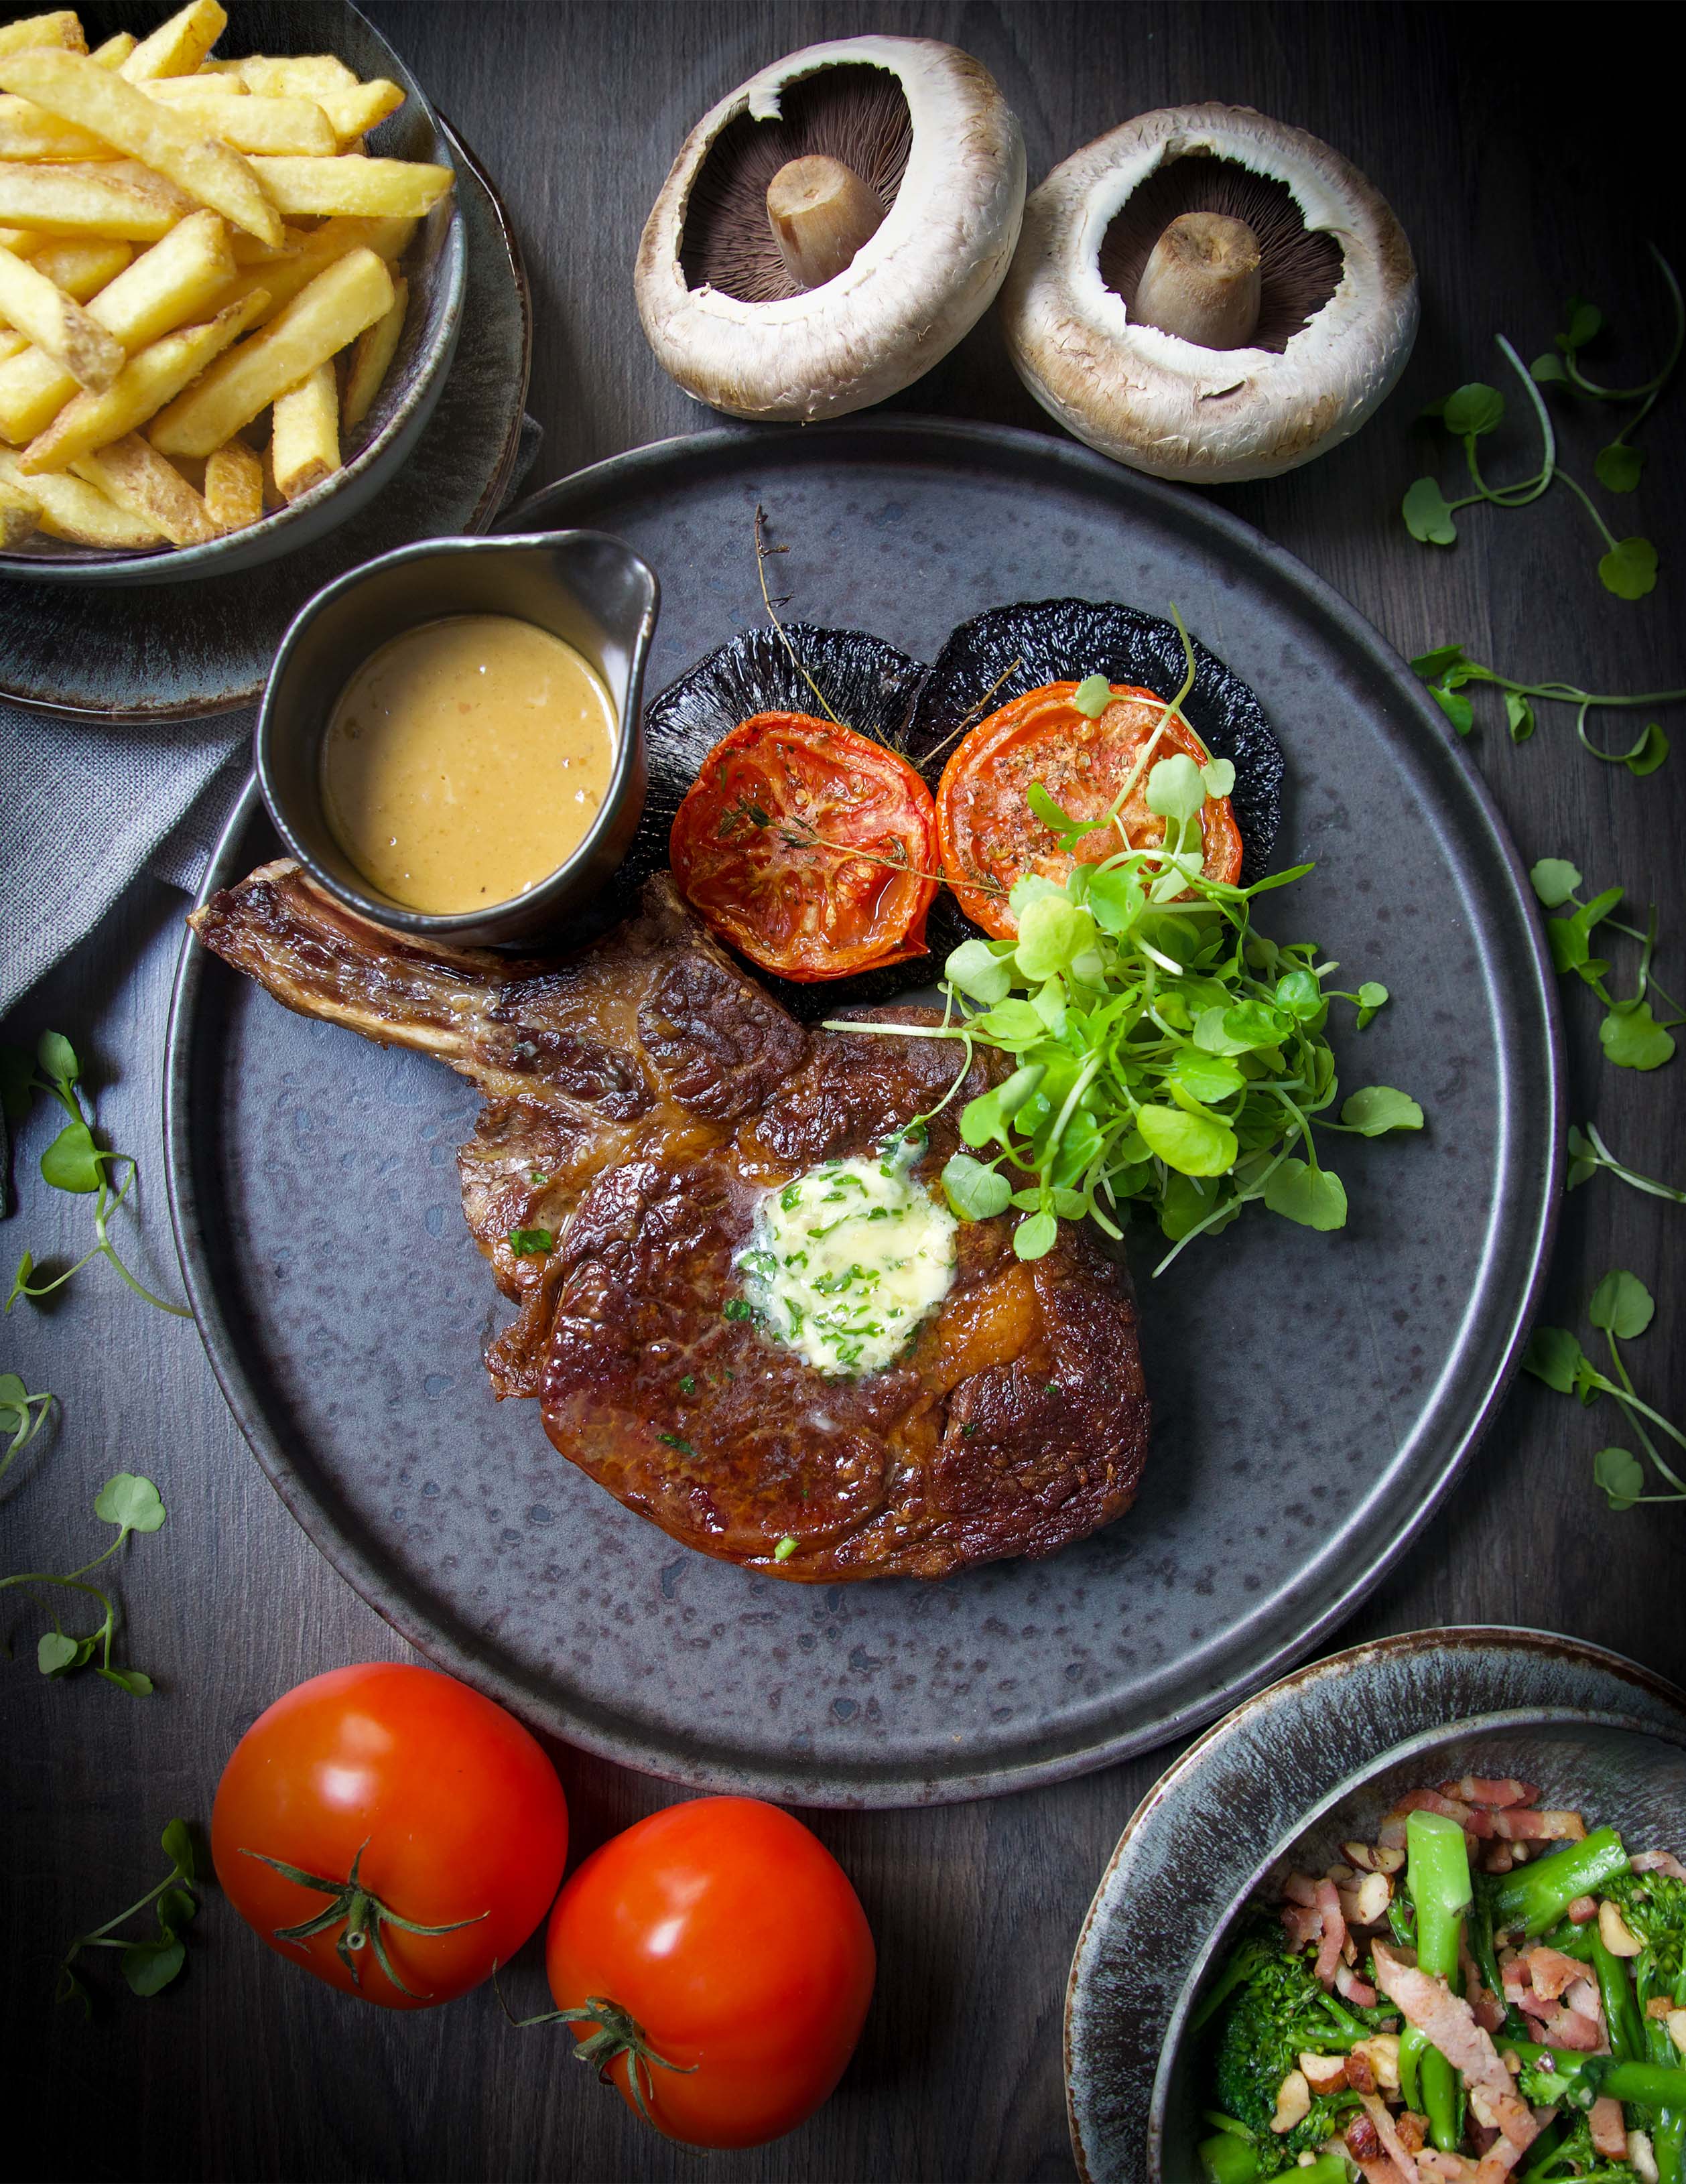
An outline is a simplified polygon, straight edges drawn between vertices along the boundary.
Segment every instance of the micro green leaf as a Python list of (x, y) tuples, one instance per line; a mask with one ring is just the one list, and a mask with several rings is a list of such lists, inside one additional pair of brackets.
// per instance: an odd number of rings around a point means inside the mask
[(1315, 1020), (1325, 1006), (1320, 988), (1316, 979), (1306, 970), (1298, 970), (1287, 974), (1278, 981), (1275, 993), (1276, 1006), (1303, 1023)]
[(99, 1190), (103, 1180), (100, 1156), (87, 1123), (79, 1120), (67, 1123), (42, 1154), (39, 1168), (44, 1180), (53, 1188), (75, 1195), (92, 1195)]
[(1062, 892), (1032, 900), (1020, 915), (1015, 957), (1019, 969), (1027, 979), (1038, 983), (1065, 968), (1094, 939), (1096, 922), (1088, 911), (1073, 902)]
[(1472, 728), (1474, 716), (1472, 702), (1460, 691), (1432, 683), (1427, 691), (1459, 735), (1467, 735)]
[(1435, 649), (1412, 659), (1410, 665), (1419, 678), (1429, 682), (1452, 682), (1465, 679), (1457, 671), (1475, 664), (1469, 662), (1465, 648), (1460, 644), (1450, 644)]
[(1031, 1215), (1018, 1223), (1013, 1232), (1014, 1253), (1022, 1261), (1033, 1261), (1045, 1256), (1052, 1246), (1057, 1238), (1058, 1223), (1052, 1212), (1040, 1212)]
[(1587, 1362), (1577, 1336), (1565, 1329), (1538, 1326), (1531, 1334), (1522, 1358), (1523, 1369), (1560, 1393), (1574, 1393), (1579, 1368)]
[(967, 1154), (957, 1152), (951, 1156), (942, 1172), (942, 1184), (952, 1208), (964, 1221), (978, 1221), (998, 1215), (1006, 1210), (1013, 1195), (1008, 1178)]
[(1648, 723), (1635, 748), (1624, 755), (1622, 762), (1634, 777), (1644, 777), (1656, 772), (1666, 760), (1671, 747), (1669, 739), (1657, 723)]
[(1448, 431), (1458, 437), (1478, 437), (1492, 432), (1503, 421), (1505, 403), (1498, 390), (1482, 382), (1471, 382), (1459, 387), (1445, 399), (1441, 418)]
[(1147, 898), (1138, 875), (1123, 866), (1102, 866), (1092, 871), (1084, 900), (1097, 924), (1108, 933), (1119, 934), (1128, 931), (1142, 911)]
[(1078, 683), (1071, 699), (1073, 708), (1089, 719), (1097, 719), (1105, 711), (1112, 699), (1111, 685), (1104, 675), (1096, 673), (1085, 677)]
[(1010, 989), (1013, 976), (1008, 961), (995, 954), (987, 941), (975, 938), (966, 941), (949, 954), (944, 970), (949, 983), (969, 998), (987, 1006), (1003, 1000)]
[(1358, 1002), (1357, 1028), (1364, 1029), (1390, 999), (1388, 989), (1378, 982), (1366, 981), (1358, 989)]
[(1598, 565), (1599, 577), (1606, 589), (1623, 599), (1636, 600), (1649, 594), (1655, 588), (1659, 560), (1655, 547), (1644, 537), (1635, 536), (1619, 540), (1600, 559)]
[(1177, 1173), (1192, 1176), (1214, 1176), (1223, 1174), (1237, 1160), (1239, 1147), (1234, 1132), (1220, 1121), (1174, 1107), (1144, 1106), (1136, 1112), (1136, 1128), (1153, 1154)]
[(1264, 1204), (1274, 1212), (1315, 1231), (1330, 1232), (1345, 1226), (1348, 1203), (1341, 1178), (1329, 1172), (1313, 1168), (1296, 1157), (1281, 1162), (1270, 1174), (1264, 1190)]
[(1649, 1002), (1644, 1000), (1611, 1010), (1599, 1026), (1599, 1039), (1606, 1057), (1614, 1066), (1643, 1071), (1653, 1070), (1669, 1061), (1676, 1050), (1676, 1042), (1667, 1029), (1657, 1024)]
[(153, 1693), (155, 1687), (152, 1680), (144, 1672), (130, 1668), (110, 1668), (96, 1663), (96, 1673), (133, 1696), (148, 1696)]
[(1215, 759), (1209, 761), (1200, 773), (1206, 795), (1214, 799), (1227, 798), (1233, 792), (1236, 781), (1236, 768), (1229, 760)]
[(1530, 366), (1531, 376), (1538, 383), (1568, 383), (1568, 375), (1559, 356), (1547, 353), (1537, 357)]
[(1530, 870), (1530, 880), (1538, 899), (1548, 908), (1558, 908), (1572, 898), (1583, 883), (1583, 874), (1571, 863), (1562, 859), (1547, 858), (1537, 861)]
[(1420, 542), (1445, 546), (1455, 543), (1458, 534), (1453, 514), (1437, 481), (1426, 476), (1417, 479), (1404, 495), (1400, 510), (1410, 534)]
[(120, 1535), (130, 1532), (154, 1533), (161, 1528), (165, 1521), (165, 1509), (154, 1483), (141, 1475), (120, 1473), (106, 1482), (93, 1503), (96, 1515), (120, 1528)]
[(1601, 330), (1605, 323), (1604, 315), (1599, 307), (1577, 297), (1572, 297), (1566, 307), (1566, 327), (1555, 337), (1559, 348), (1566, 354), (1572, 354), (1589, 343)]
[(81, 1078), (81, 1067), (75, 1050), (67, 1038), (57, 1032), (47, 1031), (40, 1035), (36, 1046), (36, 1061), (44, 1077), (51, 1083), (68, 1092)]
[(1633, 492), (1639, 482), (1643, 467), (1643, 450), (1618, 440), (1607, 445), (1598, 453), (1594, 466), (1599, 482), (1611, 493), (1622, 494)]
[(1220, 1102), (1244, 1089), (1248, 1081), (1232, 1059), (1225, 1055), (1207, 1052), (1195, 1045), (1181, 1049), (1174, 1065), (1171, 1080), (1198, 1101), (1207, 1104)]
[(1622, 1340), (1631, 1340), (1643, 1334), (1651, 1323), (1655, 1308), (1650, 1294), (1635, 1275), (1619, 1269), (1606, 1274), (1595, 1289), (1588, 1306), (1588, 1315), (1593, 1325)]
[(1367, 1136), (1378, 1136), (1394, 1129), (1418, 1130), (1423, 1127), (1424, 1117), (1421, 1106), (1409, 1095), (1387, 1086), (1371, 1086), (1354, 1092), (1344, 1101), (1341, 1112), (1342, 1123)]
[(1520, 744), (1528, 739), (1534, 733), (1536, 723), (1532, 708), (1527, 697), (1515, 691), (1506, 690), (1503, 695), (1508, 727), (1513, 743)]
[(161, 1930), (172, 1935), (179, 1927), (192, 1922), (197, 1914), (197, 1903), (191, 1892), (184, 1887), (172, 1886), (166, 1889), (158, 1901), (157, 1914)]
[(185, 1964), (186, 1950), (180, 1940), (172, 1937), (136, 1942), (123, 1948), (120, 1960), (123, 1975), (133, 1994), (144, 1998), (156, 1994), (176, 1978)]
[(1620, 1512), (1629, 1508), (1642, 1497), (1646, 1479), (1642, 1468), (1628, 1450), (1611, 1446), (1599, 1450), (1594, 1458), (1594, 1483), (1605, 1493), (1611, 1510)]
[(1149, 770), (1144, 796), (1147, 809), (1159, 816), (1180, 821), (1191, 819), (1199, 811), (1206, 796), (1200, 769), (1191, 756), (1180, 753), (1155, 762)]
[(41, 1674), (47, 1676), (58, 1674), (77, 1664), (80, 1641), (56, 1630), (42, 1635), (37, 1645), (37, 1663)]

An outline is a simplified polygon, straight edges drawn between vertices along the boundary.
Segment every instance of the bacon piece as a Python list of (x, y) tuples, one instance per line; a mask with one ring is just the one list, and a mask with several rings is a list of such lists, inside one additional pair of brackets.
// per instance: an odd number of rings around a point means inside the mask
[(1344, 1964), (1337, 1968), (1335, 1975), (1336, 1989), (1345, 2000), (1359, 2007), (1367, 2008), (1375, 2007), (1378, 1998), (1376, 1989), (1356, 1973), (1350, 1966)]
[(1583, 1841), (1586, 1833), (1583, 1819), (1577, 1813), (1558, 1810), (1535, 1811), (1513, 1810), (1490, 1814), (1491, 1832), (1502, 1839), (1512, 1841)]
[(1545, 2024), (1545, 2043), (1585, 2053), (1595, 2052), (1603, 2043), (1599, 2025), (1572, 2008), (1559, 2007)]
[(1503, 1875), (1512, 1871), (1516, 1862), (1510, 1847), (1501, 1841), (1493, 1841), (1487, 1847), (1483, 1860), (1484, 1870), (1492, 1875)]
[(1315, 1909), (1309, 1909), (1290, 1902), (1281, 1908), (1280, 1917), (1292, 1949), (1298, 1953), (1321, 1934), (1322, 1928), (1321, 1914)]
[(1316, 1902), (1322, 1922), (1321, 1941), (1314, 1968), (1315, 1975), (1326, 1990), (1331, 1989), (1348, 1933), (1335, 1883), (1325, 1879), (1315, 1885)]
[(1602, 2024), (1602, 2005), (1599, 1989), (1590, 1975), (1583, 1967), (1578, 1976), (1564, 1997), (1569, 2008), (1598, 2024)]
[(1465, 1802), (1426, 1788), (1406, 1792), (1397, 1800), (1391, 1816), (1407, 1815), (1415, 1809), (1426, 1811), (1454, 1819), (1466, 1825), (1471, 1817), (1471, 1807)]
[(1457, 1781), (1441, 1783), (1440, 1791), (1445, 1797), (1494, 1809), (1532, 1804), (1540, 1793), (1538, 1787), (1514, 1779), (1492, 1780), (1466, 1776)]
[(1407, 2148), (1384, 2101), (1376, 2094), (1360, 2095), (1364, 2109), (1373, 2124), (1381, 2142), (1406, 2184), (1423, 2184), (1422, 2175), (1410, 2150)]
[(1444, 2184), (1472, 2184), (1477, 2174), (1476, 2165), (1457, 2154), (1427, 2148), (1418, 2158), (1419, 2173), (1426, 2180), (1444, 2181)]
[(1286, 1901), (1309, 1908), (1314, 1908), (1317, 1902), (1317, 1883), (1309, 1875), (1298, 1871), (1292, 1871), (1281, 1884), (1281, 1893)]
[(1609, 2096), (1601, 2096), (1594, 2102), (1589, 2115), (1590, 2134), (1596, 2150), (1608, 2159), (1619, 2160), (1627, 2159), (1627, 2134), (1622, 2103)]
[[(1475, 2172), (1475, 2184), (1504, 2184), (1527, 2149), (1502, 2136), (1484, 2155)], [(1535, 2137), (1555, 2114), (1554, 2110), (1544, 2109), (1533, 2119)]]
[(1598, 1904), (1592, 1897), (1584, 1895), (1574, 1898), (1566, 1908), (1566, 1916), (1571, 1923), (1579, 1925), (1588, 1924), (1597, 1916)]
[(1657, 1872), (1675, 1879), (1686, 1880), (1686, 1868), (1674, 1854), (1666, 1851), (1657, 1850), (1642, 1852), (1633, 1857), (1630, 1862), (1633, 1871), (1638, 1874)]
[(1549, 1947), (1538, 1944), (1528, 1951), (1527, 1958), (1529, 1978), (1535, 1992), (1547, 2001), (1554, 2001), (1565, 1993), (1568, 1988), (1586, 1977), (1586, 1969), (1579, 1961)]
[(1469, 2005), (1452, 1992), (1445, 1981), (1405, 1964), (1386, 1943), (1376, 1942), (1372, 1952), (1379, 1986), (1461, 2074), (1473, 2090), (1478, 2087), (1487, 2096), (1493, 2120), (1514, 2145), (1525, 2149), (1538, 2133), (1526, 2105), (1520, 2099), (1489, 2033), (1478, 2024)]

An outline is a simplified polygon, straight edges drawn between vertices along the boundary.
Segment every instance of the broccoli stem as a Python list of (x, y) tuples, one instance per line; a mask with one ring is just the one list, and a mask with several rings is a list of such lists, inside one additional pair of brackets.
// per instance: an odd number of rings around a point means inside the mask
[(1530, 2149), (1531, 2159), (1528, 2168), (1521, 2174), (1521, 2184), (1527, 2184), (1527, 2179), (1537, 2177), (1547, 2167), (1566, 2136), (1563, 2122), (1555, 2120), (1541, 2131)]
[[(1595, 2092), (1644, 2107), (1686, 2112), (1686, 2068), (1648, 2061), (1616, 2062), (1598, 2075)], [(1592, 2072), (1583, 2071), (1583, 2084), (1592, 2080)]]
[(1537, 1938), (1565, 1914), (1570, 1903), (1630, 1869), (1628, 1858), (1616, 1830), (1605, 1826), (1511, 1875), (1495, 1892), (1493, 1901), (1496, 1924), (1508, 1929), (1521, 1925), (1529, 1938)]
[(1227, 2133), (1218, 2133), (1199, 2143), (1197, 2151), (1206, 2184), (1251, 2184), (1259, 2175), (1258, 2159), (1250, 2143)]
[[(1460, 1943), (1464, 1919), (1472, 1903), (1473, 1890), (1464, 1833), (1456, 1821), (1440, 1814), (1416, 1810), (1407, 1821), (1407, 1884), (1415, 1911), (1419, 1968), (1447, 1981), (1454, 1994), (1460, 1990)], [(1437, 2148), (1455, 2153), (1461, 2138), (1459, 2075), (1446, 2058), (1415, 2028), (1408, 2027), (1400, 2042), (1402, 2087), (1407, 2042), (1412, 2047), (1423, 2106)]]
[(1611, 2051), (1621, 2061), (1632, 2062), (1643, 2059), (1647, 2052), (1644, 2025), (1625, 1965), (1606, 1947), (1595, 1927), (1592, 1927), (1590, 1960), (1597, 1977)]

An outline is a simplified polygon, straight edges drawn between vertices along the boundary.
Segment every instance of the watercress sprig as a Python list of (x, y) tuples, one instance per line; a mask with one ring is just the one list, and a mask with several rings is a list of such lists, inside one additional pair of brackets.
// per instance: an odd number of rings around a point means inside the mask
[[(87, 2018), (92, 2014), (90, 1993), (73, 1968), (79, 1953), (89, 1948), (118, 1949), (121, 1970), (132, 1992), (143, 1998), (154, 1995), (179, 1975), (186, 1958), (181, 1930), (195, 1917), (198, 1905), (192, 1887), (196, 1880), (196, 1860), (191, 1828), (179, 1817), (165, 1825), (160, 1845), (172, 1863), (170, 1873), (134, 1903), (90, 1932), (74, 1940), (59, 1963), (54, 1998), (57, 2003), (75, 2003)], [(114, 1930), (156, 1903), (157, 1935), (147, 1938), (123, 1937)]]
[(145, 1477), (121, 1472), (106, 1482), (93, 1502), (95, 1516), (117, 1528), (116, 1537), (98, 1557), (70, 1574), (30, 1572), (0, 1579), (0, 1591), (13, 1588), (55, 1588), (89, 1596), (103, 1609), (103, 1618), (91, 1634), (67, 1635), (54, 1613), (52, 1630), (42, 1635), (37, 1644), (37, 1665), (43, 1676), (58, 1677), (92, 1663), (98, 1675), (135, 1696), (149, 1695), (154, 1687), (151, 1678), (137, 1669), (113, 1666), (111, 1656), (116, 1623), (116, 1607), (109, 1594), (86, 1581), (89, 1574), (114, 1556), (131, 1533), (155, 1533), (165, 1524), (166, 1512), (155, 1485)]
[(31, 1393), (20, 1375), (8, 1372), (0, 1374), (0, 1436), (9, 1436), (0, 1452), (0, 1478), (3, 1478), (11, 1463), (42, 1428), (55, 1397), (49, 1392)]
[(1635, 1172), (1621, 1162), (1611, 1151), (1594, 1123), (1588, 1122), (1585, 1132), (1572, 1124), (1567, 1134), (1568, 1162), (1565, 1189), (1572, 1191), (1601, 1169), (1625, 1182), (1637, 1190), (1674, 1203), (1686, 1205), (1686, 1190), (1678, 1189)]
[(1565, 309), (1566, 326), (1554, 337), (1555, 349), (1533, 359), (1531, 375), (1538, 383), (1560, 386), (1595, 402), (1618, 403), (1635, 402), (1639, 405), (1611, 443), (1599, 451), (1594, 467), (1600, 483), (1611, 493), (1624, 493), (1636, 489), (1643, 469), (1643, 451), (1631, 444), (1631, 437), (1655, 404), (1678, 365), (1686, 342), (1686, 302), (1672, 267), (1653, 242), (1647, 246), (1669, 291), (1673, 324), (1669, 347), (1662, 365), (1650, 379), (1629, 388), (1609, 388), (1587, 377), (1579, 363), (1580, 353), (1596, 339), (1606, 322), (1599, 307), (1577, 297), (1571, 298)]
[(144, 1286), (125, 1265), (111, 1240), (108, 1224), (126, 1197), (139, 1173), (133, 1157), (99, 1148), (93, 1139), (91, 1114), (84, 1112), (80, 1062), (71, 1043), (60, 1034), (47, 1031), (37, 1040), (33, 1072), (18, 1050), (9, 1050), (3, 1077), (8, 1116), (20, 1120), (35, 1093), (42, 1091), (59, 1102), (68, 1119), (41, 1157), (40, 1172), (49, 1186), (69, 1194), (92, 1196), (95, 1245), (69, 1268), (51, 1279), (31, 1280), (36, 1268), (32, 1253), (25, 1251), (3, 1309), (8, 1313), (20, 1296), (40, 1300), (60, 1288), (97, 1256), (108, 1259), (125, 1283), (145, 1301), (173, 1316), (188, 1318), (187, 1308), (158, 1296)]
[(1599, 1450), (1594, 1458), (1594, 1478), (1614, 1510), (1624, 1510), (1639, 1502), (1686, 1501), (1686, 1482), (1661, 1454), (1645, 1422), (1686, 1451), (1686, 1435), (1639, 1397), (1618, 1345), (1642, 1334), (1651, 1323), (1655, 1308), (1650, 1291), (1633, 1273), (1617, 1269), (1605, 1275), (1590, 1297), (1587, 1313), (1593, 1325), (1604, 1332), (1616, 1377), (1614, 1381), (1592, 1363), (1572, 1332), (1544, 1326), (1533, 1330), (1523, 1357), (1524, 1369), (1560, 1393), (1575, 1395), (1588, 1407), (1606, 1394), (1614, 1399), (1671, 1492), (1646, 1494), (1644, 1469), (1627, 1449), (1613, 1446)]
[(1527, 477), (1501, 485), (1488, 484), (1482, 471), (1478, 443), (1504, 421), (1506, 403), (1499, 390), (1484, 382), (1468, 382), (1425, 411), (1461, 443), (1472, 493), (1448, 502), (1437, 479), (1419, 477), (1404, 495), (1400, 511), (1409, 531), (1421, 543), (1448, 547), (1459, 538), (1454, 516), (1460, 510), (1482, 503), (1502, 508), (1519, 508), (1539, 499), (1555, 483), (1560, 483), (1579, 500), (1605, 544), (1597, 568), (1605, 588), (1620, 598), (1636, 601), (1655, 588), (1658, 563), (1655, 548), (1643, 536), (1618, 538), (1605, 521), (1588, 493), (1559, 463), (1555, 428), (1538, 387), (1507, 337), (1496, 335), (1495, 343), (1524, 387), (1540, 437), (1539, 468)]
[(1520, 744), (1531, 738), (1537, 725), (1532, 700), (1577, 706), (1576, 734), (1583, 749), (1601, 761), (1622, 766), (1638, 777), (1656, 772), (1669, 756), (1670, 742), (1658, 724), (1651, 722), (1627, 750), (1609, 750), (1592, 742), (1585, 733), (1588, 716), (1594, 710), (1667, 705), (1686, 700), (1686, 688), (1642, 694), (1593, 694), (1564, 682), (1526, 682), (1504, 675), (1469, 657), (1462, 645), (1449, 644), (1432, 649), (1411, 660), (1412, 667), (1458, 733), (1467, 736), (1474, 724), (1474, 705), (1461, 692), (1470, 683), (1489, 683), (1502, 690), (1511, 741)]
[[(1562, 859), (1543, 859), (1531, 867), (1530, 878), (1535, 894), (1545, 908), (1562, 912), (1544, 922), (1555, 968), (1561, 974), (1574, 973), (1592, 989), (1607, 1011), (1598, 1033), (1605, 1057), (1615, 1066), (1644, 1071), (1657, 1068), (1671, 1060), (1677, 1048), (1671, 1031), (1686, 1022), (1686, 1013), (1650, 972), (1658, 928), (1656, 907), (1652, 904), (1644, 931), (1612, 915), (1623, 901), (1623, 889), (1615, 886), (1583, 902), (1577, 890), (1583, 885), (1582, 873), (1571, 863)], [(1604, 981), (1611, 963), (1592, 954), (1591, 934), (1599, 927), (1639, 942), (1642, 947), (1635, 992), (1630, 996), (1614, 998)], [(1650, 1004), (1652, 994), (1672, 1013), (1658, 1020)]]

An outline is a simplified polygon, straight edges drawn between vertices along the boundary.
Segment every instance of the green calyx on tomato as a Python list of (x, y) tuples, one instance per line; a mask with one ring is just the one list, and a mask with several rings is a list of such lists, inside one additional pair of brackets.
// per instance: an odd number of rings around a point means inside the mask
[(302, 1923), (271, 1930), (276, 1942), (299, 1943), (343, 1922), (343, 1928), (334, 1947), (355, 1985), (361, 1985), (361, 1951), (371, 1945), (381, 1969), (395, 1988), (413, 2000), (430, 1999), (406, 1986), (395, 1971), (385, 1946), (382, 1929), (388, 1925), (414, 1936), (434, 1937), (478, 1923), (490, 1914), (487, 1911), (439, 1926), (420, 1924), (402, 1917), (363, 1886), (359, 1875), (366, 1839), (355, 1854), (348, 1877), (343, 1881), (314, 1875), (293, 1865), (243, 1847), (242, 1854), (259, 1860), (292, 1882), (333, 1898), (324, 1909)]
[(499, 1998), (511, 2025), (520, 2030), (550, 2023), (589, 2024), (595, 2029), (584, 2040), (577, 2040), (572, 2050), (575, 2059), (592, 2068), (600, 2083), (611, 2083), (612, 2065), (623, 2054), (627, 2057), (627, 2081), (638, 2110), (645, 2121), (657, 2128), (649, 2104), (651, 2064), (679, 2075), (691, 2075), (701, 2066), (678, 2064), (656, 2052), (632, 2014), (611, 1998), (589, 1995), (583, 2006), (555, 2009), (519, 2020), (512, 2015), (499, 1988)]

